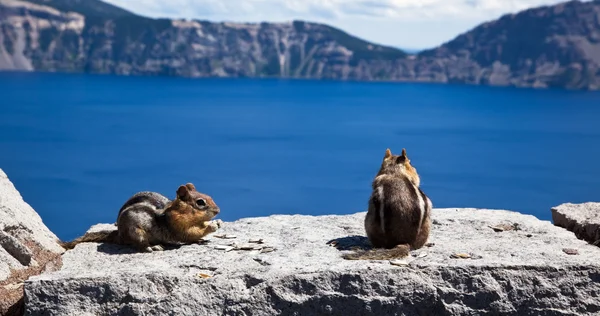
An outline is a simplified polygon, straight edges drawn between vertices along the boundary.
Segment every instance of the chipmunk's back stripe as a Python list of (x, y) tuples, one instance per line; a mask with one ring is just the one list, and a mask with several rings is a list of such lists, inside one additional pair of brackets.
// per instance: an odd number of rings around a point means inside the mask
[(383, 186), (379, 186), (377, 189), (377, 194), (379, 195), (378, 199), (382, 202), (379, 203), (379, 207), (376, 209), (379, 211), (380, 217), (380, 224), (382, 232), (385, 233), (385, 218), (384, 214), (385, 210), (385, 203), (382, 201), (385, 201), (384, 190)]
[(412, 203), (412, 207), (411, 212), (419, 212), (419, 214), (413, 213), (412, 219), (415, 226), (420, 225), (422, 215), (422, 211), (424, 202), (422, 201), (420, 196), (417, 191), (418, 189), (410, 180), (408, 177), (404, 177), (404, 182), (406, 187), (409, 192), (409, 198)]
[(141, 203), (139, 202), (145, 201), (143, 200), (147, 198), (146, 197), (139, 195), (138, 196), (134, 196), (125, 202), (125, 203), (121, 208), (119, 212), (121, 212), (130, 206), (134, 204)]
[(379, 189), (382, 187), (378, 187), (378, 190), (373, 193), (371, 198), (371, 202), (373, 206), (373, 211), (375, 223), (380, 223), (378, 224), (383, 225), (383, 217), (382, 219), (383, 214), (379, 211), (383, 206), (383, 201), (382, 201), (380, 196), (379, 195)]
[(129, 205), (127, 208), (123, 209), (123, 210), (119, 215), (119, 217), (124, 216), (123, 214), (127, 213), (132, 214), (132, 212), (138, 216), (142, 213), (144, 213), (151, 218), (156, 216), (156, 212), (155, 206), (147, 201), (142, 201), (137, 203)]
[(432, 207), (431, 202), (429, 199), (421, 189), (420, 188), (418, 189), (421, 197), (424, 202), (424, 206), (422, 210), (421, 217), (420, 226), (423, 226), (428, 215), (431, 210)]
[(147, 202), (148, 204), (156, 209), (163, 209), (166, 205), (165, 201), (162, 200), (165, 199), (161, 196), (157, 196), (157, 194), (152, 192), (139, 192), (133, 196), (128, 200), (125, 203), (121, 208), (119, 212), (120, 214), (124, 210), (132, 205), (144, 202)]
[(418, 188), (415, 189), (419, 192), (417, 192), (417, 196), (419, 208), (419, 224), (418, 229), (420, 230), (421, 227), (426, 214), (426, 200), (421, 193), (422, 193), (420, 189)]

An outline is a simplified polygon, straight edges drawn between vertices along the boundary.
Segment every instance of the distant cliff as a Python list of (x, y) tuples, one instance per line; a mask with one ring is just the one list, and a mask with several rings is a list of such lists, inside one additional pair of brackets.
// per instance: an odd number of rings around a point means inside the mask
[(0, 0), (0, 69), (178, 76), (195, 77), (271, 77), (355, 80), (376, 80), (465, 83), (527, 87), (558, 87), (574, 89), (600, 89), (600, 0), (589, 2), (574, 1), (553, 6), (531, 9), (484, 24), (435, 49), (411, 56), (401, 50), (364, 41), (327, 25), (297, 21), (286, 23), (220, 23), (146, 18), (96, 0), (34, 0), (28, 1)]
[(438, 48), (420, 53), (420, 61), (440, 64), (447, 81), (480, 84), (547, 87), (551, 86), (578, 89), (600, 89), (600, 0), (588, 2), (573, 1), (551, 6), (530, 9), (514, 15), (506, 15), (495, 21), (485, 23), (447, 43)]

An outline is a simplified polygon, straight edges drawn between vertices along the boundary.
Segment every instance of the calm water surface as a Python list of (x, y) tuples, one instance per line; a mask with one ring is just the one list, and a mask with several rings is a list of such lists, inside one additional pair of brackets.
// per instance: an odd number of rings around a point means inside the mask
[(423, 189), (432, 199), (435, 207), (472, 207), (516, 210), (549, 220), (551, 207), (562, 202), (600, 201), (600, 93), (532, 90), (445, 85), (227, 79), (198, 79), (77, 75), (0, 73), (0, 164), (26, 200), (60, 238), (69, 239), (81, 234), (91, 225), (100, 222), (114, 223), (119, 208), (130, 195), (141, 190), (156, 190), (172, 198), (179, 184), (193, 182), (199, 190), (210, 194), (221, 207), (223, 220), (272, 214), (347, 214), (366, 210), (371, 184), (387, 146), (399, 153), (404, 146), (421, 176)]

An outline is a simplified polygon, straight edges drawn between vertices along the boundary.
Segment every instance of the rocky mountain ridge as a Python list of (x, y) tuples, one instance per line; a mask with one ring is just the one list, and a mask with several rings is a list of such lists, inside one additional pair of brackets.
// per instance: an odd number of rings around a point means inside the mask
[(556, 87), (572, 89), (600, 89), (600, 0), (585, 2), (575, 1), (527, 10), (486, 23), (434, 49), (411, 55), (401, 50), (368, 42), (326, 25), (301, 21), (285, 23), (224, 23), (146, 18), (96, 0), (0, 0), (0, 69), (11, 70), (105, 73), (128, 75), (163, 75), (193, 77), (271, 77), (349, 80), (455, 83), (526, 87)]

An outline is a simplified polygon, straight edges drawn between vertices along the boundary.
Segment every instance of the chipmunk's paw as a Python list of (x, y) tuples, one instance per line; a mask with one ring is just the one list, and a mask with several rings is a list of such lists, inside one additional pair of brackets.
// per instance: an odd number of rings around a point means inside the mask
[(164, 247), (161, 245), (156, 245), (152, 246), (145, 248), (145, 252), (149, 252), (149, 253), (157, 251), (164, 251)]
[(209, 231), (213, 232), (217, 231), (222, 225), (223, 223), (220, 219), (218, 220), (214, 220), (209, 222), (208, 227), (207, 227)]
[(164, 247), (161, 245), (156, 245), (151, 247), (153, 251), (164, 251)]

